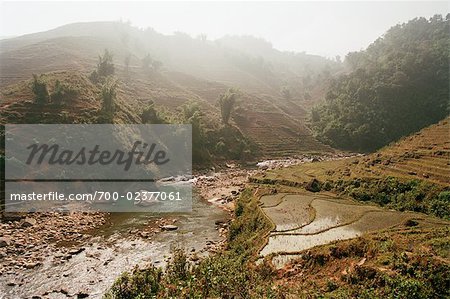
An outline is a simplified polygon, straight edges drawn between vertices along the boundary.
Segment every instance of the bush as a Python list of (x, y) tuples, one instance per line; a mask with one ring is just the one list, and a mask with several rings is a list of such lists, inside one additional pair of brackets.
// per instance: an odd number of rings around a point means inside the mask
[(113, 114), (115, 109), (116, 91), (117, 85), (117, 81), (113, 80), (110, 80), (105, 83), (102, 88), (102, 110), (109, 114)]
[(115, 71), (115, 68), (113, 62), (113, 57), (112, 53), (105, 49), (103, 56), (99, 54), (98, 60), (99, 60), (97, 64), (97, 69), (92, 72), (89, 77), (90, 81), (94, 83), (98, 83), (103, 81), (108, 77), (114, 75)]
[(450, 191), (444, 191), (440, 193), (438, 197), (431, 200), (430, 205), (430, 212), (435, 215), (442, 218), (446, 219), (450, 219)]
[(153, 101), (151, 101), (146, 108), (142, 111), (141, 116), (142, 123), (149, 124), (163, 124), (167, 123), (166, 117), (160, 112), (156, 110), (155, 106)]
[(158, 269), (153, 266), (144, 269), (140, 269), (136, 267), (131, 273), (125, 272), (116, 280), (108, 292), (104, 296), (105, 299), (125, 299), (148, 298), (156, 298), (161, 288), (162, 273), (161, 269)]
[(40, 76), (33, 74), (33, 77), (32, 90), (35, 96), (34, 100), (35, 100), (36, 104), (41, 105), (43, 105), (49, 102), (49, 93), (47, 88), (47, 84), (45, 81), (42, 77), (42, 75)]
[(97, 72), (99, 77), (107, 77), (113, 75), (115, 72), (115, 70), (113, 62), (113, 57), (112, 53), (105, 49), (103, 56), (99, 55), (99, 61), (97, 65)]
[(230, 88), (226, 93), (221, 95), (219, 99), (219, 103), (221, 112), (222, 121), (226, 126), (228, 123), (236, 101), (239, 96), (239, 92), (235, 89)]
[(77, 96), (78, 92), (77, 90), (67, 85), (63, 84), (58, 80), (57, 80), (55, 84), (55, 87), (53, 91), (50, 96), (51, 101), (55, 104), (57, 105), (61, 105), (72, 99)]

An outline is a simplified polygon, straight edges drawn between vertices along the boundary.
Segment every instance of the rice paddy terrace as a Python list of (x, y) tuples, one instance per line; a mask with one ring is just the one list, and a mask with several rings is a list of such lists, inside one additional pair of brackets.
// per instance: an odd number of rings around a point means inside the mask
[(270, 256), (274, 264), (278, 267), (282, 266), (292, 258), (296, 257), (303, 251), (318, 246), (341, 240), (351, 239), (365, 234), (382, 230), (391, 230), (413, 226), (417, 228), (428, 228), (448, 225), (448, 222), (417, 213), (391, 211), (372, 205), (358, 203), (349, 199), (343, 199), (327, 193), (316, 194), (309, 192), (303, 192), (298, 194), (284, 193), (265, 195), (260, 198), (260, 207), (264, 213), (274, 223), (274, 229), (270, 232), (266, 246), (260, 252), (260, 256)]
[(321, 181), (351, 180), (361, 178), (381, 178), (389, 176), (395, 177), (405, 180), (420, 180), (443, 186), (449, 186), (450, 182), (450, 117), (443, 120), (397, 142), (388, 146), (373, 154), (350, 158), (312, 163), (307, 163), (283, 169), (271, 171), (256, 177), (255, 181), (262, 180), (268, 182), (295, 185), (305, 184), (315, 178)]

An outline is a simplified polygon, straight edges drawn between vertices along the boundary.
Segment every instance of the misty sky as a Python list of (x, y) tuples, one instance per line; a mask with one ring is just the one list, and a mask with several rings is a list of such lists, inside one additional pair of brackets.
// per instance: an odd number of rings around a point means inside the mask
[(445, 15), (450, 11), (448, 1), (436, 2), (278, 2), (12, 2), (2, 1), (0, 8), (0, 36), (14, 36), (48, 30), (68, 23), (90, 21), (122, 20), (129, 21), (135, 26), (143, 28), (150, 27), (161, 33), (170, 34), (179, 30), (194, 36), (203, 33), (210, 39), (216, 39), (228, 34), (242, 35), (247, 34), (263, 38), (269, 41), (278, 49), (311, 53), (332, 57), (336, 55), (344, 56), (350, 51), (360, 50), (366, 47), (389, 28), (394, 25), (419, 16), (430, 17), (437, 13)]

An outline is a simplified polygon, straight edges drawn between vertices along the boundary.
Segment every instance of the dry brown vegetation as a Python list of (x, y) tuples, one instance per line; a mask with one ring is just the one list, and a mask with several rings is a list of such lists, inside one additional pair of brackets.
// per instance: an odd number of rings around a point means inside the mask
[(380, 178), (391, 176), (406, 180), (416, 179), (444, 186), (450, 185), (450, 119), (448, 118), (438, 123), (426, 128), (415, 134), (407, 137), (370, 155), (332, 161), (326, 161), (299, 165), (280, 170), (270, 171), (255, 179), (268, 182), (280, 182), (296, 184), (304, 184), (315, 178), (323, 182), (330, 180), (351, 180), (361, 178)]
[[(325, 70), (339, 71), (339, 65), (322, 57), (303, 54), (296, 55), (280, 52), (272, 48), (270, 44), (249, 38), (230, 38), (217, 41), (202, 41), (180, 34), (165, 36), (150, 30), (141, 30), (122, 23), (99, 22), (95, 23), (81, 23), (64, 26), (51, 31), (0, 41), (1, 76), (0, 85), (2, 91), (0, 97), (0, 109), (5, 115), (1, 122), (35, 122), (33, 114), (38, 113), (44, 116), (42, 122), (61, 121), (45, 113), (70, 113), (69, 121), (88, 122), (97, 106), (96, 98), (98, 87), (86, 81), (86, 77), (95, 67), (98, 55), (108, 48), (113, 54), (113, 60), (116, 70), (115, 75), (120, 81), (117, 92), (122, 108), (136, 113), (151, 102), (155, 103), (156, 109), (174, 112), (186, 102), (197, 101), (204, 114), (209, 116), (204, 120), (210, 129), (220, 126), (220, 108), (218, 104), (219, 97), (231, 87), (241, 88), (242, 94), (236, 105), (235, 113), (231, 118), (231, 124), (238, 127), (242, 133), (260, 147), (261, 155), (266, 157), (291, 156), (306, 152), (333, 151), (314, 139), (305, 124), (310, 107), (322, 97), (329, 80), (320, 73)], [(81, 95), (70, 111), (48, 107), (33, 112), (30, 105), (31, 95), (27, 88), (33, 73), (45, 73), (50, 80), (50, 91), (57, 80), (80, 86)], [(156, 70), (143, 68), (142, 59), (150, 54), (151, 59), (162, 61), (163, 66)], [(135, 117), (120, 115), (121, 121), (139, 122)], [(281, 93), (282, 87), (289, 88), (291, 96), (287, 100)], [(304, 99), (305, 91), (312, 97)], [(249, 52), (241, 49), (255, 49)], [(317, 80), (322, 84), (313, 84)], [(12, 115), (17, 114), (17, 121)]]

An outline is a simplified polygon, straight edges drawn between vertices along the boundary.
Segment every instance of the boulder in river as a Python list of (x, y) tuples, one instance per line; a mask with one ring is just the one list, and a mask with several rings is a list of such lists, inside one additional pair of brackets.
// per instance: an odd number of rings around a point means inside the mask
[(164, 230), (169, 231), (177, 230), (178, 228), (178, 226), (174, 225), (170, 225), (171, 224), (167, 225), (163, 225), (161, 228)]
[(33, 218), (31, 218), (27, 217), (27, 219), (26, 217), (22, 223), (21, 227), (25, 227), (24, 228), (36, 225), (37, 221)]
[(1, 237), (0, 240), (0, 248), (5, 247), (10, 245), (10, 240), (9, 238)]

